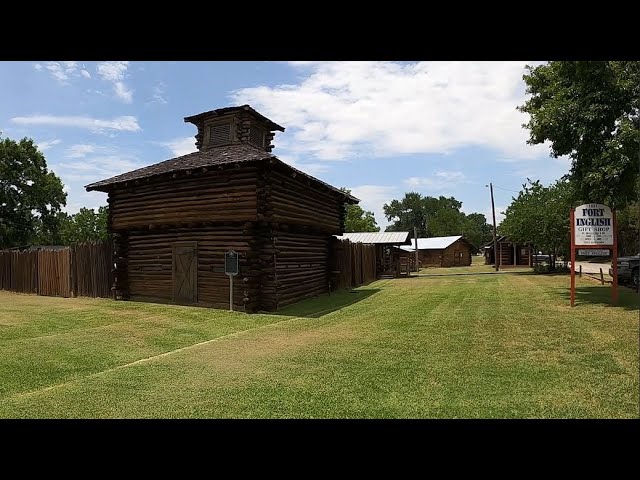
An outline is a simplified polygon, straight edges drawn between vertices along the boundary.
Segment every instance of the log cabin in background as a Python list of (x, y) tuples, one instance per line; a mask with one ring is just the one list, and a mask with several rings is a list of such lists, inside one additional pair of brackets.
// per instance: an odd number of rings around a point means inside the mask
[[(456, 236), (421, 238), (417, 238), (418, 253), (418, 257), (421, 267), (443, 267), (466, 266), (471, 265), (471, 254), (475, 247), (464, 237), (460, 235)], [(399, 247), (403, 250), (410, 252), (415, 252), (416, 240), (411, 238), (411, 245), (407, 247)]]
[(224, 272), (224, 253), (232, 249), (239, 253), (239, 273), (234, 283), (234, 309), (246, 311), (271, 310), (329, 291), (331, 236), (344, 233), (344, 204), (356, 204), (358, 199), (284, 163), (271, 153), (274, 133), (285, 129), (245, 105), (214, 110), (184, 118), (197, 126), (196, 144), (198, 151), (87, 185), (87, 191), (97, 190), (108, 193), (109, 215), (108, 225), (114, 239), (114, 298), (229, 308), (229, 281)]
[[(503, 235), (497, 237), (496, 241), (498, 249), (498, 267), (521, 266), (533, 266), (534, 261), (533, 254), (533, 246), (518, 244), (507, 237)], [(485, 260), (485, 264), (495, 264), (494, 244), (493, 240), (483, 246)]]

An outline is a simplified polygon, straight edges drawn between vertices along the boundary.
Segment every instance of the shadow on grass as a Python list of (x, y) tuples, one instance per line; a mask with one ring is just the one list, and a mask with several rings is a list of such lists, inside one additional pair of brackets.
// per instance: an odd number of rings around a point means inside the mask
[[(595, 286), (586, 286), (576, 287), (575, 305), (577, 306), (590, 304), (607, 305), (624, 308), (626, 310), (638, 310), (640, 307), (640, 295), (631, 289), (622, 287), (618, 287), (618, 301), (617, 305), (613, 305), (611, 287), (607, 288), (593, 285)], [(562, 289), (556, 289), (557, 293), (568, 303), (570, 302), (570, 288), (564, 288)]]
[(409, 278), (432, 277), (455, 276), (467, 276), (490, 275), (502, 275), (506, 274), (515, 275), (523, 274), (528, 275), (536, 273), (532, 271), (516, 271), (502, 270), (497, 272), (493, 271), (489, 272), (459, 272), (437, 273), (420, 273), (416, 274), (414, 273), (409, 277), (400, 277), (403, 278)]
[(330, 313), (363, 300), (380, 291), (380, 288), (362, 288), (355, 290), (345, 290), (317, 296), (285, 307), (275, 312), (267, 312), (271, 314), (298, 317), (319, 318)]

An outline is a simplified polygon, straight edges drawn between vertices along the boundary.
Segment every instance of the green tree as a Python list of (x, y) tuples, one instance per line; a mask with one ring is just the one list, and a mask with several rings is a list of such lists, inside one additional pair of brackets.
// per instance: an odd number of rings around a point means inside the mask
[(464, 228), (463, 233), (468, 240), (475, 246), (478, 248), (488, 242), (492, 239), (492, 227), (487, 222), (485, 215), (480, 213), (471, 213), (465, 217), (466, 224)]
[[(346, 204), (345, 227), (345, 232), (349, 233), (352, 232), (377, 232), (381, 229), (377, 224), (374, 215), (372, 211), (366, 211), (358, 205), (354, 205)], [(351, 190), (343, 187), (341, 190), (348, 194), (351, 194)]]
[(617, 210), (617, 230), (619, 250), (619, 255), (633, 255), (640, 254), (640, 175), (638, 178), (635, 187), (635, 195), (636, 201), (631, 202), (623, 208)]
[(93, 209), (81, 208), (79, 212), (69, 217), (63, 224), (61, 231), (62, 243), (65, 245), (72, 245), (77, 243), (95, 241), (103, 241), (108, 240), (107, 222), (108, 222), (108, 206), (101, 206), (96, 213)]
[(578, 195), (587, 201), (605, 203), (612, 207), (621, 208), (638, 197), (633, 187), (638, 177), (640, 154), (640, 61), (554, 61), (535, 67), (527, 66), (528, 73), (523, 76), (530, 98), (518, 109), (530, 115), (530, 121), (523, 126), (530, 130), (529, 144), (551, 143), (551, 155), (555, 157), (568, 155), (572, 162), (570, 176), (575, 185)]
[(551, 268), (555, 270), (555, 263), (557, 255), (562, 255), (566, 258), (569, 253), (570, 243), (570, 229), (569, 220), (570, 210), (575, 202), (572, 185), (567, 179), (559, 180), (547, 188), (538, 181), (532, 181), (528, 179), (528, 183), (523, 185), (523, 189), (512, 202), (504, 213), (505, 217), (500, 226), (500, 232), (515, 242), (525, 244), (533, 244), (535, 248), (552, 256)]
[(383, 205), (384, 214), (388, 221), (393, 221), (393, 223), (386, 227), (386, 231), (408, 231), (412, 232), (415, 226), (419, 237), (427, 237), (428, 214), (425, 200), (422, 195), (416, 192), (408, 192), (402, 200), (393, 200), (388, 204)]
[(72, 217), (65, 212), (60, 211), (54, 216), (48, 216), (44, 221), (40, 217), (36, 221), (35, 237), (32, 243), (39, 245), (66, 245), (65, 236), (64, 232), (68, 230), (68, 225)]
[(28, 245), (35, 242), (39, 234), (53, 235), (56, 227), (56, 217), (66, 203), (66, 197), (61, 180), (52, 172), (48, 170), (44, 155), (36, 148), (32, 139), (24, 138), (18, 142), (6, 138), (0, 140), (0, 248)]
[(471, 226), (464, 213), (460, 211), (463, 203), (452, 197), (439, 197), (423, 196), (416, 192), (408, 192), (402, 200), (394, 200), (383, 206), (386, 218), (393, 223), (387, 227), (387, 231), (409, 231), (413, 233), (413, 227), (417, 227), (419, 237), (429, 237), (465, 234), (472, 230)]

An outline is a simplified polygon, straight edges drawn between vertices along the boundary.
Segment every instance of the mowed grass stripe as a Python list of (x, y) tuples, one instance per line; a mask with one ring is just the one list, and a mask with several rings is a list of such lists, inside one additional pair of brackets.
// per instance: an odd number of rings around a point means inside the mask
[[(92, 378), (85, 379), (30, 397), (6, 399), (0, 403), (0, 417), (240, 417), (244, 418), (493, 417), (638, 417), (638, 315), (636, 297), (622, 291), (620, 308), (597, 303), (568, 307), (566, 296), (568, 278), (524, 275), (484, 275), (474, 277), (420, 278), (378, 282), (360, 289), (361, 301), (334, 312), (248, 332)], [(353, 294), (317, 299), (285, 309), (282, 313), (293, 317), (299, 311), (308, 315), (325, 302), (346, 303)], [(606, 298), (607, 287), (595, 286), (595, 300)], [(593, 284), (579, 279), (579, 288), (593, 288)]]

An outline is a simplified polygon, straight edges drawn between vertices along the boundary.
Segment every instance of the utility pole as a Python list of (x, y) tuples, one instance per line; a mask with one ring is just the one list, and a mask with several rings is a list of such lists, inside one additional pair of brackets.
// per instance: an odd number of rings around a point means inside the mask
[(415, 249), (415, 268), (416, 272), (419, 272), (418, 261), (419, 263), (418, 246), (417, 228), (414, 224), (414, 229)]
[(492, 212), (493, 220), (493, 233), (494, 255), (494, 260), (495, 270), (497, 271), (499, 270), (498, 261), (497, 238), (496, 233), (496, 222), (495, 211), (493, 191), (492, 183), (490, 183), (491, 201)]

